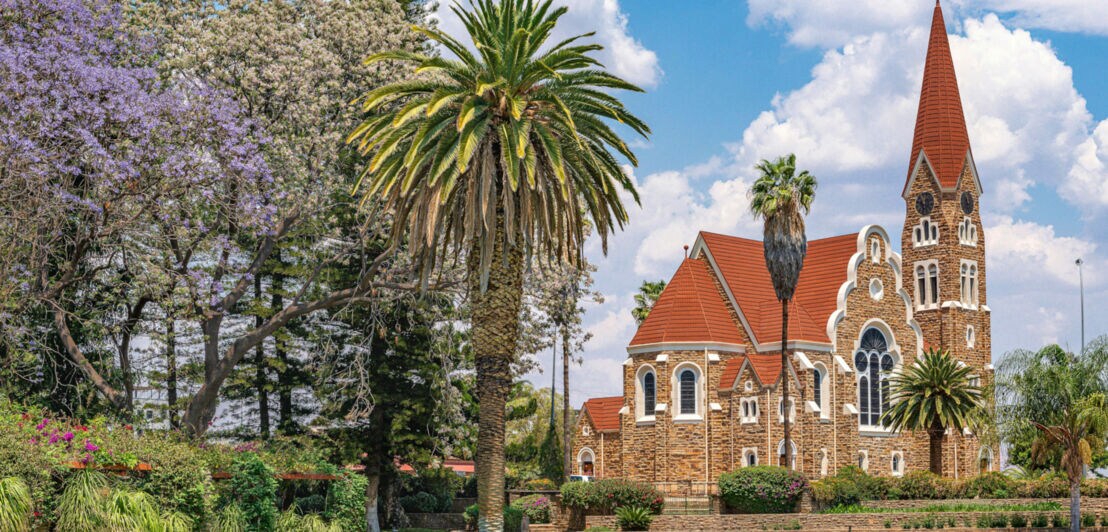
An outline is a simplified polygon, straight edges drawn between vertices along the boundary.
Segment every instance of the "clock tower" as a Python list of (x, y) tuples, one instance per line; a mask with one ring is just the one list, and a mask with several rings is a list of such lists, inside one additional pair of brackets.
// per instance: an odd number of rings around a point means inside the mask
[(943, 348), (955, 357), (978, 370), (975, 374), (983, 377), (991, 367), (990, 316), (986, 292), (985, 235), (981, 222), (979, 201), (982, 189), (974, 162), (941, 7), (936, 1), (931, 29), (907, 178), (903, 193), (906, 204), (906, 215), (902, 236), (904, 286), (911, 297), (915, 318), (921, 327), (926, 348)]

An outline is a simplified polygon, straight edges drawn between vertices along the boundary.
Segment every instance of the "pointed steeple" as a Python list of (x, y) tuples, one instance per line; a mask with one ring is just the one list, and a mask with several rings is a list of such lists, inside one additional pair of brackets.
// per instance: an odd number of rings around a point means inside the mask
[(908, 169), (910, 181), (921, 151), (925, 154), (940, 184), (945, 188), (955, 187), (963, 169), (970, 145), (941, 5), (936, 0), (915, 127), (912, 151)]

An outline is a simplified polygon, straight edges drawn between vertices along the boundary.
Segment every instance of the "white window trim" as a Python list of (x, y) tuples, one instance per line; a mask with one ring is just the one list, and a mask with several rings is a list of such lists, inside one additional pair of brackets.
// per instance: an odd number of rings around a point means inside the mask
[[(941, 270), (937, 259), (930, 259), (928, 260), (918, 261), (913, 264), (912, 275), (913, 289), (916, 293), (916, 300), (914, 303), (917, 310), (929, 310), (938, 309), (940, 306), (938, 294), (932, 294), (933, 284), (931, 280), (931, 267), (934, 266), (936, 279), (941, 275)], [(919, 277), (918, 272), (920, 267), (923, 267), (924, 277), (924, 291), (919, 291)], [(936, 281), (933, 286), (937, 287), (941, 284)]]
[(881, 245), (880, 238), (871, 238), (870, 249), (871, 259), (873, 263), (880, 263), (881, 259)]
[[(959, 271), (959, 300), (964, 308), (977, 309), (979, 301), (980, 284), (979, 280), (980, 272), (977, 262), (973, 260), (961, 259)], [(962, 274), (962, 269), (966, 270), (966, 274)]]
[(754, 458), (754, 466), (759, 465), (758, 453), (756, 447), (747, 447), (743, 448), (741, 457), (742, 457), (741, 467), (749, 467), (748, 457), (753, 456)]
[(589, 436), (590, 434), (590, 429), (587, 423), (585, 423), (582, 427), (582, 435), (585, 436)]
[[(893, 366), (891, 370), (886, 372), (879, 369), (877, 386), (880, 387), (882, 381), (890, 381), (897, 374), (901, 373), (903, 360), (898, 350), (894, 348), (894, 338), (889, 330), (884, 326), (867, 323), (855, 343), (854, 354), (860, 350), (860, 340), (869, 329), (873, 328), (880, 332), (885, 338), (887, 352), (879, 354), (878, 361), (887, 353), (893, 360)], [(870, 377), (869, 371), (863, 372), (857, 371), (855, 367), (855, 397), (858, 401), (858, 424), (860, 436), (884, 436), (896, 434), (892, 429), (881, 424), (875, 425), (864, 423), (861, 413), (861, 379)], [(883, 405), (883, 396), (879, 405)], [(891, 397), (889, 401), (891, 407), (892, 403)], [(873, 405), (871, 403), (870, 408), (872, 412)]]
[(971, 218), (967, 216), (963, 220), (959, 225), (958, 228), (959, 241), (961, 245), (973, 247), (977, 247), (978, 237), (978, 231), (976, 225)]
[(860, 467), (863, 471), (868, 472), (869, 465), (869, 461), (868, 450), (860, 450), (855, 457), (856, 459), (861, 457), (861, 463)]
[[(924, 216), (919, 219), (919, 223), (912, 227), (911, 232), (911, 236), (914, 248), (936, 245), (938, 243), (940, 234), (938, 224), (934, 223), (929, 216)], [(925, 229), (925, 224), (927, 231), (931, 234), (923, 234)]]
[[(740, 424), (756, 424), (758, 421), (758, 397), (749, 397), (747, 398), (741, 398), (740, 401), (739, 408)], [(744, 415), (747, 407), (749, 407), (750, 415)]]
[[(904, 475), (905, 468), (903, 452), (901, 451), (892, 451), (890, 454), (890, 471), (892, 476), (899, 477)], [(899, 459), (899, 467), (898, 469), (894, 463), (894, 459)]]
[(821, 361), (814, 364), (814, 371), (818, 371), (821, 375), (820, 400), (817, 404), (819, 416), (822, 420), (826, 420), (830, 419), (830, 413), (831, 409), (829, 404), (830, 400), (830, 387), (828, 382), (830, 373), (826, 367)]
[(584, 475), (583, 466), (585, 462), (584, 457), (587, 452), (590, 457), (594, 467), (593, 474), (595, 476), (596, 468), (596, 454), (590, 447), (584, 447), (579, 452), (577, 456), (577, 470), (579, 475)]
[(636, 423), (641, 424), (647, 424), (654, 423), (656, 419), (654, 411), (648, 412), (645, 411), (645, 391), (643, 385), (643, 380), (647, 373), (653, 373), (655, 384), (655, 412), (659, 403), (658, 398), (658, 381), (657, 372), (654, 367), (649, 364), (644, 364), (637, 370), (635, 378), (635, 411)]
[(967, 347), (971, 349), (975, 348), (976, 338), (976, 333), (974, 325), (967, 325), (966, 334), (966, 339)]
[[(790, 469), (796, 469), (797, 460), (800, 453), (795, 439), (790, 439), (790, 445), (792, 452), (790, 457), (791, 459)], [(778, 442), (776, 449), (776, 457), (777, 459), (774, 465), (779, 465), (780, 459), (784, 454), (784, 438)]]
[[(692, 362), (684, 362), (676, 366), (671, 376), (671, 394), (673, 402), (676, 406), (673, 412), (673, 421), (678, 423), (683, 422), (698, 422), (703, 421), (705, 409), (704, 403), (705, 399), (703, 373), (700, 367)], [(694, 388), (694, 414), (681, 414), (680, 375), (687, 370), (692, 370), (696, 377)]]

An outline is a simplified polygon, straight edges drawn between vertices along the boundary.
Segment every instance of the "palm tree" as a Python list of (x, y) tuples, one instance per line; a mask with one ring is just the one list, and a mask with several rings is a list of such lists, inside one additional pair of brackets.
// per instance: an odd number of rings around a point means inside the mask
[(605, 252), (608, 236), (628, 220), (619, 192), (626, 191), (637, 203), (638, 195), (616, 156), (638, 164), (632, 152), (607, 121), (615, 121), (646, 137), (650, 129), (609, 92), (616, 90), (642, 91), (637, 87), (608, 73), (589, 55), (601, 46), (577, 43), (586, 33), (549, 46), (545, 45), (566, 7), (552, 8), (550, 0), (474, 0), (471, 13), (456, 4), (451, 9), (462, 20), (475, 53), (460, 41), (432, 28), (414, 27), (457, 59), (400, 51), (372, 55), (367, 62), (391, 60), (415, 63), (416, 79), (372, 89), (360, 100), (368, 116), (348, 138), (369, 161), (354, 192), (381, 202), (393, 214), (393, 243), (404, 241), (425, 282), (445, 257), (464, 256), (471, 311), (471, 333), (476, 365), (479, 418), (477, 450), (479, 525), (482, 530), (501, 530), (504, 489), (504, 406), (512, 381), (511, 362), (517, 358), (524, 263), (531, 256), (580, 265), (581, 247), (589, 224), (600, 235)]
[(943, 350), (934, 348), (927, 351), (922, 357), (899, 374), (893, 376), (890, 381), (892, 407), (882, 415), (882, 424), (894, 430), (926, 430), (930, 439), (930, 472), (942, 475), (942, 449), (945, 431), (951, 428), (961, 431), (967, 428), (976, 428), (975, 417), (983, 407), (981, 389), (972, 383), (972, 368), (957, 361)]
[(1035, 436), (1031, 443), (1031, 459), (1038, 464), (1052, 466), (1065, 472), (1070, 483), (1071, 503), (1071, 527), (1076, 532), (1080, 521), (1080, 483), (1095, 453), (1104, 449), (1108, 427), (1108, 339), (1103, 337), (1095, 341), (1079, 356), (1067, 352), (1056, 345), (1048, 346), (1036, 352), (1021, 349), (1007, 354), (997, 368), (996, 380), (999, 421), (1003, 432), (1010, 441), (1028, 433), (1026, 429), (1033, 427)]
[(634, 297), (636, 305), (631, 312), (636, 321), (637, 325), (641, 325), (647, 317), (660, 296), (666, 285), (666, 281), (661, 280), (657, 281), (643, 281), (638, 292)]
[(782, 400), (785, 410), (783, 429), (784, 433), (785, 465), (791, 468), (792, 458), (788, 412), (788, 374), (787, 367), (788, 305), (793, 296), (806, 253), (807, 244), (803, 214), (808, 214), (815, 195), (816, 179), (807, 170), (796, 173), (796, 156), (792, 154), (772, 162), (763, 159), (756, 167), (760, 174), (752, 188), (751, 209), (755, 216), (764, 219), (764, 251), (765, 261), (778, 299), (782, 306), (781, 357)]

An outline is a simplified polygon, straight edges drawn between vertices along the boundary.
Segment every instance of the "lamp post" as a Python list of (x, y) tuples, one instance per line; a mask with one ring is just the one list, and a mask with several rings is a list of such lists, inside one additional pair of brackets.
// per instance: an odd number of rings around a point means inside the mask
[(1083, 273), (1082, 268), (1083, 262), (1083, 258), (1077, 258), (1075, 262), (1079, 271), (1079, 281), (1080, 303), (1081, 334), (1081, 353), (1083, 354), (1085, 350), (1085, 327), (1084, 308), (1083, 285)]

